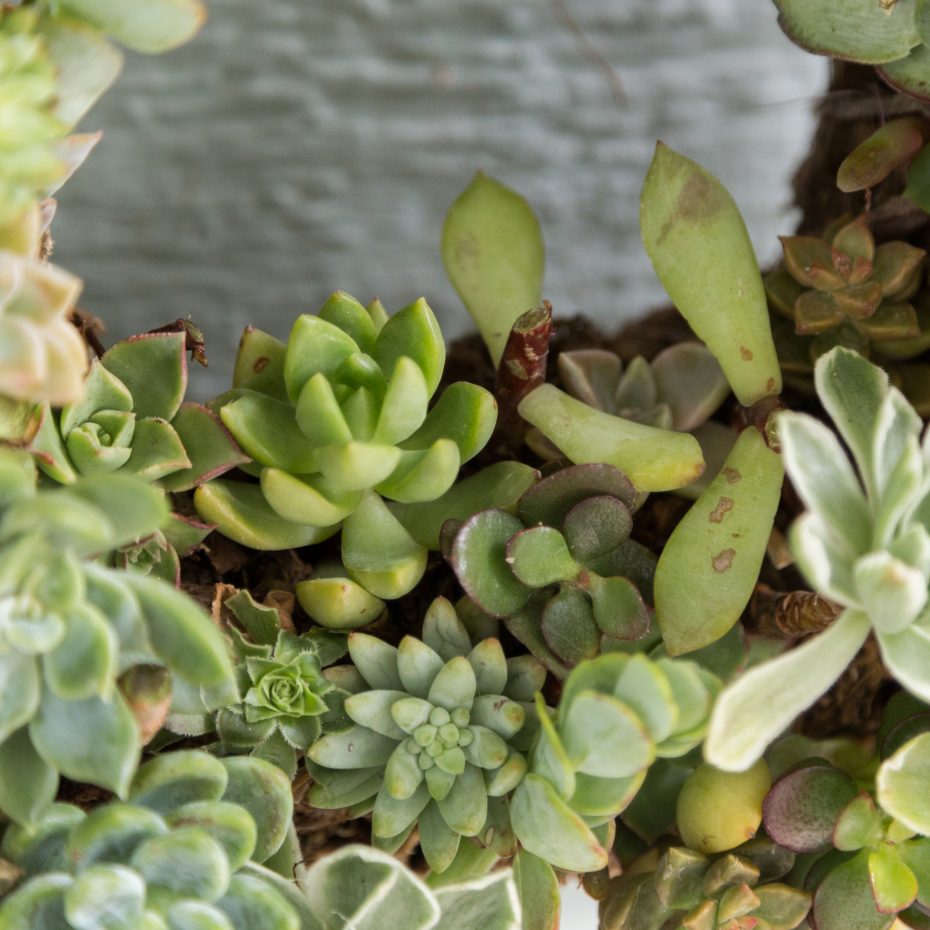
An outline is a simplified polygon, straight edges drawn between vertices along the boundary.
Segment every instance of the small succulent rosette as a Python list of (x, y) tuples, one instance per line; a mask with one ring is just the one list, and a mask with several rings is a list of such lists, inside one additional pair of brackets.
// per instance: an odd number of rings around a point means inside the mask
[(599, 653), (605, 640), (632, 641), (644, 636), (648, 630), (655, 557), (643, 546), (629, 537), (637, 492), (627, 477), (611, 466), (594, 464), (565, 467), (539, 482), (521, 495), (515, 514), (499, 508), (483, 509), (463, 522), (451, 521), (442, 529), (445, 555), (470, 599), (487, 614), (504, 620), (509, 630), (555, 674), (564, 677), (570, 667)]
[[(30, 447), (42, 472), (58, 483), (69, 484), (81, 476), (128, 473), (171, 492), (187, 491), (247, 460), (215, 413), (199, 404), (184, 401), (188, 380), (188, 336), (186, 330), (138, 335), (116, 344), (93, 363), (84, 385), (84, 398), (57, 411), (46, 403), (41, 412), (40, 424)], [(118, 555), (119, 564), (177, 581), (180, 556), (198, 544), (210, 533), (211, 526), (178, 514), (149, 539), (141, 540)]]
[(720, 686), (719, 680), (694, 662), (614, 653), (583, 662), (567, 678), (556, 715), (552, 719), (537, 696), (540, 736), (532, 752), (528, 773), (518, 786), (511, 803), (511, 823), (520, 846), (557, 868), (583, 872), (603, 870), (613, 841), (614, 819), (629, 805), (644, 782), (649, 766), (658, 758), (673, 758), (689, 752), (703, 740), (713, 699)]
[(819, 930), (888, 930), (893, 926), (921, 926), (930, 903), (930, 817), (927, 804), (926, 775), (930, 757), (930, 719), (924, 706), (918, 713), (906, 712), (885, 732), (882, 749), (884, 760), (876, 772), (874, 790), (865, 790), (853, 776), (822, 758), (808, 759), (794, 765), (777, 778), (765, 800), (763, 821), (768, 835), (781, 846), (806, 857), (807, 865), (797, 878), (813, 896), (811, 919)]
[(201, 751), (177, 751), (154, 759), (138, 769), (125, 802), (107, 803), (86, 813), (71, 804), (56, 804), (32, 828), (9, 826), (4, 833), (0, 853), (23, 873), (20, 882), (0, 902), (1, 930), (203, 930), (298, 930), (302, 926), (293, 899), (300, 897), (294, 885), (271, 868), (289, 857), (289, 831), (293, 803), (288, 779), (270, 763), (248, 758), (217, 759)]
[(341, 529), (345, 585), (359, 587), (372, 598), (395, 598), (409, 591), (424, 573), (427, 554), (395, 518), (383, 499), (416, 504), (435, 500), (451, 488), (461, 466), (486, 444), (496, 420), (496, 403), (487, 391), (462, 381), (448, 386), (430, 408), (442, 374), (445, 350), (438, 324), (428, 305), (422, 298), (389, 317), (378, 302), (366, 308), (346, 294), (337, 291), (317, 314), (299, 317), (286, 345), (259, 331), (247, 329), (240, 345), (232, 391), (213, 402), (224, 423), (254, 463), (248, 467), (260, 482), (213, 481), (199, 489), (194, 499), (200, 515), (229, 537), (254, 549), (272, 550), (308, 545), (325, 539)]
[(927, 465), (927, 434), (921, 447), (922, 421), (898, 390), (890, 386), (887, 374), (850, 349), (836, 348), (818, 360), (815, 374), (819, 398), (853, 456), (854, 468), (835, 432), (806, 414), (780, 413), (777, 423), (787, 473), (808, 511), (792, 525), (789, 537), (796, 563), (815, 591), (844, 607), (841, 615), (828, 629), (779, 657), (753, 667), (726, 688), (716, 704), (705, 750), (708, 761), (733, 771), (748, 767), (792, 720), (828, 689), (874, 631), (885, 666), (903, 686), (918, 697), (930, 700), (930, 614), (927, 595), (930, 584), (930, 472)]
[(98, 785), (124, 796), (137, 763), (142, 739), (151, 736), (149, 721), (137, 718), (131, 694), (122, 687), (128, 673), (139, 667), (165, 668), (216, 707), (235, 697), (232, 667), (223, 637), (195, 603), (164, 581), (104, 567), (93, 557), (155, 529), (167, 516), (161, 493), (130, 476), (81, 479), (65, 489), (35, 492), (34, 466), (26, 453), (0, 449), (0, 788), (0, 810), (17, 822), (30, 822), (41, 816), (55, 798), (60, 774), (77, 781)]
[(606, 895), (599, 904), (599, 930), (739, 930), (793, 930), (801, 925), (809, 911), (811, 895), (778, 880), (787, 876), (795, 864), (794, 854), (765, 838), (757, 838), (724, 855), (709, 857), (684, 847), (673, 846), (663, 851), (650, 852), (630, 866), (624, 874), (611, 880)]
[(526, 755), (537, 730), (533, 697), (545, 680), (545, 668), (528, 656), (506, 659), (497, 638), (485, 638), (475, 644), (450, 602), (437, 597), (426, 614), (422, 640), (406, 635), (397, 648), (364, 633), (349, 634), (349, 653), (355, 667), (339, 677), (346, 688), (354, 692), (345, 702), (345, 712), (354, 723), (348, 729), (326, 734), (308, 749), (309, 768), (317, 783), (310, 789), (310, 803), (323, 809), (348, 807), (371, 812), (374, 844), (390, 850), (399, 847), (417, 825), (423, 852), (433, 871), (443, 872), (455, 858), (462, 837), (478, 837), (487, 845), (496, 845), (504, 856), (514, 852), (505, 801), (527, 772)]

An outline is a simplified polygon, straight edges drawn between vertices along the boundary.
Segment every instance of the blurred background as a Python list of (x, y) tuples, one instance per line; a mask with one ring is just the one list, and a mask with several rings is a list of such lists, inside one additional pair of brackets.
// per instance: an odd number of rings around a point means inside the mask
[(86, 281), (82, 306), (106, 320), (110, 340), (190, 315), (206, 332), (211, 365), (191, 386), (201, 399), (225, 389), (238, 338), (247, 321), (284, 338), (296, 314), (316, 310), (331, 291), (341, 287), (365, 302), (379, 295), (392, 310), (424, 294), (451, 337), (468, 330), (469, 321), (443, 273), (437, 248), (444, 212), (479, 167), (526, 195), (542, 219), (548, 254), (546, 293), (560, 315), (583, 312), (612, 323), (641, 314), (664, 299), (638, 238), (638, 195), (657, 137), (712, 169), (736, 196), (763, 262), (778, 254), (777, 234), (792, 230), (788, 179), (807, 145), (816, 95), (826, 86), (826, 62), (799, 51), (780, 32), (769, 0), (388, 0), (212, 0), (208, 24), (193, 43), (164, 57), (127, 56), (125, 72), (82, 127), (105, 130), (99, 149), (63, 191), (55, 226), (56, 260)]

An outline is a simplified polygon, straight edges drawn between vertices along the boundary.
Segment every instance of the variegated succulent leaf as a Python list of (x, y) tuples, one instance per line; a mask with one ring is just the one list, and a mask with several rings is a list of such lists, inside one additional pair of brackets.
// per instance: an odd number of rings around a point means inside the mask
[(194, 602), (162, 580), (114, 570), (92, 560), (97, 555), (151, 533), (167, 516), (162, 493), (131, 476), (84, 478), (63, 489), (34, 491), (25, 483), (0, 512), (0, 657), (3, 698), (0, 714), (0, 807), (12, 820), (29, 823), (41, 815), (54, 798), (59, 775), (96, 784), (123, 795), (136, 766), (145, 725), (116, 686), (118, 678), (137, 664), (163, 666), (193, 687), (210, 689), (219, 703), (230, 700), (233, 683), (232, 667), (221, 635)]
[(511, 820), (516, 837), (524, 848), (558, 868), (584, 872), (597, 871), (607, 864), (607, 849), (594, 830), (610, 822), (632, 802), (655, 758), (682, 756), (700, 743), (705, 733), (713, 700), (721, 682), (694, 662), (669, 659), (652, 660), (642, 655), (611, 653), (580, 663), (566, 679), (557, 713), (550, 717), (539, 699), (540, 736), (531, 754), (529, 773), (518, 787), (511, 805)]
[(602, 638), (634, 640), (646, 633), (650, 621), (644, 597), (650, 598), (654, 556), (629, 537), (636, 492), (626, 476), (610, 465), (588, 465), (563, 468), (528, 489), (517, 504), (516, 515), (500, 509), (481, 510), (458, 526), (449, 525), (446, 556), (468, 596), (482, 611), (506, 621), (511, 631), (555, 673), (564, 677), (567, 668), (600, 652)]
[(3, 835), (2, 854), (21, 868), (26, 876), (0, 903), (0, 928), (29, 927), (35, 930), (126, 930), (143, 927), (217, 927), (250, 930), (258, 925), (274, 930), (297, 930), (301, 926), (292, 896), (281, 877), (262, 865), (281, 847), (287, 837), (293, 805), (288, 778), (270, 764), (254, 759), (219, 760), (201, 751), (179, 751), (153, 759), (138, 770), (126, 801), (101, 805), (87, 814), (72, 805), (57, 804), (32, 827), (9, 826)]
[(317, 784), (311, 790), (311, 804), (326, 808), (372, 801), (372, 832), (376, 843), (391, 849), (418, 824), (424, 853), (434, 871), (443, 872), (454, 859), (462, 836), (482, 837), (490, 815), (491, 799), (508, 797), (526, 773), (526, 758), (535, 730), (535, 710), (530, 698), (545, 680), (543, 667), (527, 657), (508, 661), (497, 639), (486, 639), (474, 644), (450, 602), (438, 597), (427, 611), (421, 640), (407, 635), (397, 648), (364, 633), (349, 634), (349, 653), (358, 674), (353, 695), (345, 700), (345, 711), (353, 723), (347, 730), (326, 734), (306, 752)]
[(815, 374), (820, 399), (851, 454), (852, 463), (835, 432), (807, 415), (788, 413), (779, 415), (779, 434), (787, 472), (808, 510), (790, 529), (790, 542), (799, 567), (816, 592), (843, 606), (844, 612), (833, 625), (801, 646), (755, 668), (727, 687), (716, 707), (706, 747), (706, 758), (723, 768), (740, 769), (754, 761), (774, 737), (834, 682), (872, 630), (877, 638), (885, 664), (902, 685), (919, 698), (930, 699), (930, 682), (925, 661), (930, 651), (927, 604), (930, 581), (930, 478), (925, 439), (921, 447), (922, 421), (881, 370), (855, 352), (837, 348), (818, 361)]

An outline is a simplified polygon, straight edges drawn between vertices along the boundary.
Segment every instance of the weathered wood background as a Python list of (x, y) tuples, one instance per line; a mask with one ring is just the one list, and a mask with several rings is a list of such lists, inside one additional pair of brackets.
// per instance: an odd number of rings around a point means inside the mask
[(790, 231), (787, 178), (807, 144), (812, 100), (825, 84), (826, 64), (795, 49), (779, 32), (769, 0), (267, 0), (213, 0), (208, 24), (193, 44), (161, 58), (130, 56), (122, 79), (90, 116), (86, 128), (104, 128), (105, 140), (62, 195), (56, 227), (57, 260), (86, 279), (84, 307), (104, 317), (116, 337), (189, 314), (206, 330), (213, 365), (194, 385), (200, 397), (223, 389), (239, 332), (248, 321), (284, 337), (295, 314), (315, 309), (337, 287), (366, 300), (379, 294), (390, 309), (425, 294), (452, 335), (467, 329), (469, 322), (444, 278), (437, 254), (443, 212), (479, 166), (523, 192), (537, 208), (545, 230), (549, 260), (546, 291), (559, 313), (584, 312), (606, 319), (629, 318), (662, 299), (638, 239), (637, 218), (639, 187), (657, 137), (699, 160), (724, 180), (742, 207), (762, 258), (777, 253), (776, 233)]

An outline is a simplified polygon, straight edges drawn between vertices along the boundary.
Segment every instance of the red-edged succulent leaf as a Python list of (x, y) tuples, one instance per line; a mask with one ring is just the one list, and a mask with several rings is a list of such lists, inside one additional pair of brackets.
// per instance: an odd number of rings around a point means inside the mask
[[(833, 236), (831, 243), (834, 249), (850, 260), (861, 259), (871, 262), (875, 254), (875, 241), (869, 229), (866, 215), (862, 214), (852, 221), (841, 226)], [(834, 252), (834, 267), (837, 268), (837, 257)]]
[(888, 930), (894, 921), (894, 916), (881, 913), (877, 908), (870, 883), (867, 850), (830, 870), (819, 884), (814, 895), (812, 916), (818, 930)]
[(763, 821), (767, 834), (780, 845), (795, 852), (814, 852), (830, 848), (835, 824), (843, 809), (857, 794), (855, 783), (850, 776), (823, 760), (812, 760), (800, 764), (783, 774), (773, 785), (766, 797), (763, 806)]
[(572, 588), (566, 588), (551, 598), (542, 612), (541, 630), (547, 645), (566, 664), (572, 666), (585, 659), (592, 658), (599, 653), (600, 635), (589, 599), (579, 590)]
[(926, 123), (922, 118), (910, 116), (888, 121), (854, 149), (842, 162), (837, 173), (837, 185), (842, 192), (849, 193), (874, 187), (898, 168), (909, 163), (923, 147)]
[(920, 270), (927, 253), (922, 249), (914, 247), (903, 241), (895, 241), (882, 244), (877, 250), (874, 263), (873, 279), (881, 285), (885, 299), (909, 298), (919, 278)]
[(597, 495), (606, 495), (617, 498), (632, 510), (637, 495), (634, 486), (624, 474), (615, 467), (604, 464), (583, 464), (564, 468), (547, 477), (528, 490), (520, 500), (518, 510), (519, 516), (526, 525), (543, 524), (561, 528), (570, 510), (585, 499)]
[(188, 490), (223, 474), (235, 466), (246, 463), (250, 460), (239, 447), (218, 416), (204, 406), (196, 403), (183, 403), (171, 423), (181, 441), (191, 463), (189, 468), (178, 471), (162, 479), (161, 484), (169, 492)]
[(810, 236), (780, 237), (784, 256), (784, 266), (793, 279), (805, 287), (827, 291), (843, 286), (846, 282), (842, 276), (837, 273), (833, 266), (833, 251), (829, 243), (822, 239)]
[(132, 394), (135, 414), (140, 417), (157, 417), (170, 422), (179, 409), (187, 387), (188, 369), (186, 354), (186, 334), (182, 332), (145, 334), (131, 337), (114, 345), (102, 357), (101, 364), (122, 381)]
[(918, 882), (913, 872), (901, 858), (896, 848), (890, 844), (885, 843), (871, 850), (868, 855), (868, 864), (869, 880), (877, 908), (884, 914), (896, 914), (910, 905), (917, 898)]

